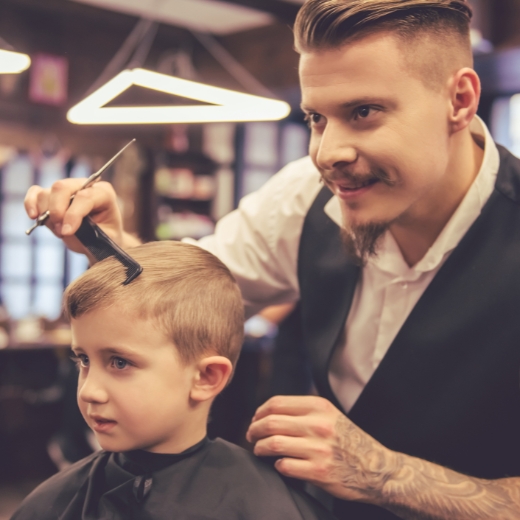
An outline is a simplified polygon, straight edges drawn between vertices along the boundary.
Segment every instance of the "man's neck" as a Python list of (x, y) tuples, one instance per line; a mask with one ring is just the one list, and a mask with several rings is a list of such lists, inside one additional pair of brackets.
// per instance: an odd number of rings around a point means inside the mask
[(397, 243), (405, 260), (409, 266), (415, 265), (423, 258), (434, 243), (461, 203), (478, 174), (483, 161), (484, 151), (474, 140), (468, 128), (463, 134), (455, 137), (453, 148), (456, 152), (447, 169), (447, 175), (444, 176), (445, 182), (440, 183), (438, 187), (432, 191), (426, 203), (422, 203), (420, 208), (415, 208), (408, 214), (400, 218), (390, 226), (390, 231)]

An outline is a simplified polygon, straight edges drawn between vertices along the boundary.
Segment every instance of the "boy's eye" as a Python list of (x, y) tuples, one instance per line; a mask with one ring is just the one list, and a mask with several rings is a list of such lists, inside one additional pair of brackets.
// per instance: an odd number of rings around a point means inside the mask
[(78, 368), (87, 368), (89, 365), (89, 359), (87, 355), (83, 354), (80, 354), (76, 355), (71, 355), (69, 358), (75, 362)]
[(128, 361), (122, 358), (118, 357), (114, 357), (112, 360), (112, 366), (117, 369), (121, 370), (125, 368), (129, 365)]

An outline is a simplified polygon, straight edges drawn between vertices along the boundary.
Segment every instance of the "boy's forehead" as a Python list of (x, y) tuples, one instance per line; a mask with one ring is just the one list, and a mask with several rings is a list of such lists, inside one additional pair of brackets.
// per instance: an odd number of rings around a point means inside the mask
[(139, 351), (148, 350), (155, 345), (169, 344), (170, 340), (158, 325), (156, 320), (144, 316), (140, 316), (136, 309), (131, 306), (124, 306), (112, 305), (106, 308), (99, 307), (77, 317), (71, 319), (71, 324), (73, 343), (81, 347), (89, 345), (99, 348), (124, 348)]

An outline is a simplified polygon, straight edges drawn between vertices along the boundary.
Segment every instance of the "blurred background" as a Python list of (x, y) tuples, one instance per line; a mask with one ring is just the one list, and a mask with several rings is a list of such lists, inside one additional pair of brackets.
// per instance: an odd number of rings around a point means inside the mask
[[(138, 140), (105, 175), (118, 192), (126, 230), (138, 234), (144, 241), (209, 235), (218, 219), (235, 208), (240, 198), (262, 186), (282, 165), (306, 155), (309, 135), (300, 110), (296, 54), (293, 50), (291, 27), (302, 0), (0, 0), (0, 68), (3, 50), (25, 55), (31, 61), (17, 73), (0, 69), (0, 520), (7, 519), (25, 494), (51, 474), (91, 452), (96, 447), (79, 414), (75, 401), (76, 374), (69, 357), (70, 332), (59, 311), (63, 288), (87, 267), (84, 257), (66, 252), (61, 242), (43, 227), (27, 238), (25, 231), (31, 224), (23, 208), (23, 197), (32, 183), (47, 187), (60, 178), (89, 176), (133, 137)], [(71, 124), (66, 112), (126, 68), (140, 68), (236, 91), (286, 101), (291, 113), (282, 120), (169, 124)], [(288, 306), (268, 309), (246, 323), (246, 340), (233, 383), (215, 403), (209, 433), (246, 446), (244, 433), (256, 407), (271, 395), (312, 393), (309, 370), (296, 333), (299, 309)], [(472, 41), (483, 90), (480, 114), (498, 141), (520, 156), (520, 2), (516, 0), (470, 0), (475, 12)], [(181, 97), (134, 85), (105, 105), (113, 107), (187, 106), (194, 103)]]

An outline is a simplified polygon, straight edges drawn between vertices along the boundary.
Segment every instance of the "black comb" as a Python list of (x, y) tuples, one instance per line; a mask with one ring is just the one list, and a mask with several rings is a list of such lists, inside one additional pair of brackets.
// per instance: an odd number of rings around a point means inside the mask
[(105, 234), (100, 227), (95, 224), (89, 217), (85, 217), (75, 235), (94, 257), (98, 262), (113, 255), (126, 269), (127, 278), (123, 283), (124, 286), (128, 284), (141, 274), (143, 267), (138, 263)]

